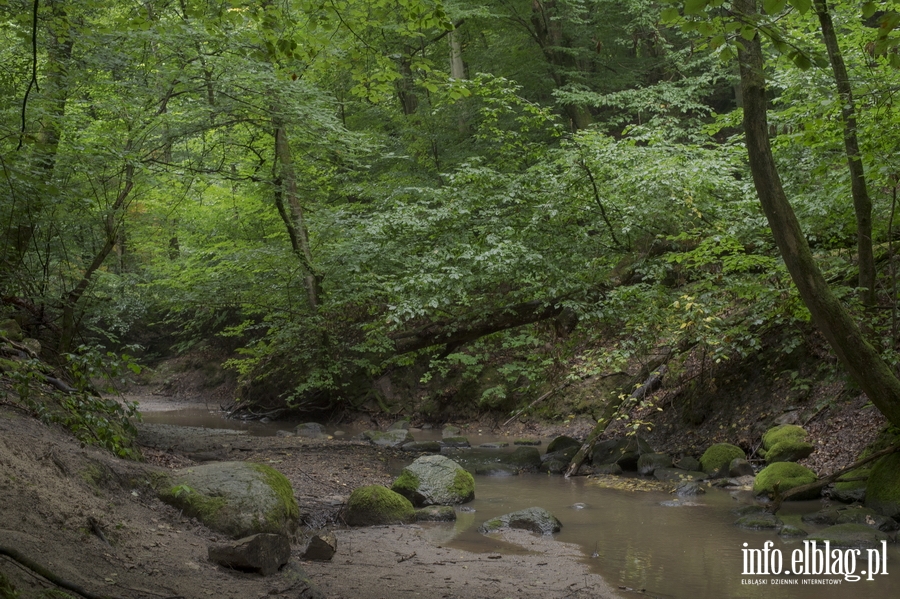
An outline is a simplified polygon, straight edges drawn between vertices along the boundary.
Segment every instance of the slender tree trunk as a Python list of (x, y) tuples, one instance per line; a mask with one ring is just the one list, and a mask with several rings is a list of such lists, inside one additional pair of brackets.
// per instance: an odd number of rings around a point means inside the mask
[[(570, 48), (572, 44), (570, 37), (563, 31), (562, 23), (557, 14), (557, 0), (533, 0), (531, 21), (533, 28), (533, 34), (547, 60), (552, 65), (552, 76), (557, 87), (564, 87), (570, 82), (567, 72), (579, 69), (578, 61), (568, 52), (563, 48)], [(586, 129), (593, 121), (593, 116), (587, 107), (582, 105), (566, 104), (564, 108), (574, 130)]]
[[(878, 409), (894, 424), (900, 424), (900, 381), (871, 345), (866, 341), (856, 323), (829, 287), (817, 265), (791, 205), (787, 199), (776, 167), (768, 137), (767, 104), (761, 46), (758, 34), (752, 41), (743, 41), (739, 52), (740, 72), (744, 102), (744, 127), (750, 167), (758, 196), (786, 266), (815, 324), (825, 337), (840, 361)], [(756, 0), (735, 0), (733, 7), (740, 14), (745, 14), (752, 22), (758, 14)]]
[(308, 229), (303, 209), (298, 199), (296, 177), (289, 142), (284, 124), (275, 120), (275, 145), (276, 159), (280, 165), (276, 183), (276, 204), (288, 231), (293, 250), (300, 260), (304, 276), (310, 310), (316, 311), (319, 305), (320, 289), (320, 281), (314, 269), (309, 240)]
[(123, 184), (106, 217), (104, 226), (105, 242), (83, 274), (77, 285), (64, 296), (62, 302), (62, 321), (59, 344), (60, 354), (71, 350), (77, 328), (76, 308), (79, 302), (89, 287), (94, 274), (103, 264), (113, 249), (119, 236), (120, 215), (130, 200), (130, 195), (134, 185), (134, 165), (129, 163), (125, 167)]
[(875, 263), (872, 242), (872, 203), (867, 190), (864, 168), (861, 158), (857, 136), (857, 126), (854, 101), (849, 79), (828, 6), (827, 0), (815, 0), (815, 7), (820, 23), (822, 34), (834, 75), (838, 92), (840, 97), (843, 122), (843, 136), (850, 175), (851, 191), (856, 215), (859, 274), (860, 299), (864, 305), (871, 306), (875, 305)]

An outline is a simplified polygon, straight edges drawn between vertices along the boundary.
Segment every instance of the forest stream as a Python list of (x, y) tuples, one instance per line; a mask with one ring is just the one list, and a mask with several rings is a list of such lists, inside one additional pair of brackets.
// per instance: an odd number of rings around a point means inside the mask
[[(634, 591), (652, 597), (687, 597), (705, 599), (767, 597), (804, 598), (873, 597), (896, 596), (900, 590), (897, 576), (874, 576), (875, 580), (848, 581), (839, 576), (742, 576), (744, 542), (750, 548), (763, 548), (765, 541), (773, 541), (772, 552), (781, 551), (787, 570), (793, 550), (804, 548), (802, 538), (782, 539), (774, 532), (745, 530), (734, 525), (736, 508), (753, 503), (750, 491), (710, 488), (706, 494), (683, 498), (660, 491), (632, 490), (640, 485), (629, 484), (645, 477), (621, 477), (622, 485), (590, 477), (567, 478), (542, 474), (521, 474), (517, 476), (476, 476), (476, 499), (457, 512), (456, 523), (423, 524), (423, 537), (434, 546), (476, 554), (499, 555), (521, 553), (522, 547), (478, 533), (478, 526), (486, 520), (512, 511), (537, 506), (550, 510), (564, 525), (554, 539), (580, 547), (578, 559), (620, 592)], [(146, 423), (212, 428), (242, 429), (254, 436), (273, 435), (292, 426), (292, 422), (250, 423), (227, 420), (201, 406), (176, 410), (144, 412)], [(802, 515), (823, 509), (823, 501), (788, 502), (778, 515), (783, 520), (813, 533), (821, 527), (800, 521)], [(509, 437), (486, 431), (469, 434), (472, 445), (510, 441)], [(395, 477), (416, 455), (397, 453), (386, 466)], [(887, 546), (888, 573), (900, 560), (900, 551), (894, 543)], [(415, 429), (415, 440), (440, 440), (440, 431)], [(342, 426), (336, 438), (349, 438), (362, 431)], [(855, 572), (865, 569), (865, 549)], [(338, 429), (329, 426), (328, 432), (333, 435)], [(350, 532), (338, 529), (337, 537)], [(810, 584), (804, 579), (813, 579), (819, 584)]]

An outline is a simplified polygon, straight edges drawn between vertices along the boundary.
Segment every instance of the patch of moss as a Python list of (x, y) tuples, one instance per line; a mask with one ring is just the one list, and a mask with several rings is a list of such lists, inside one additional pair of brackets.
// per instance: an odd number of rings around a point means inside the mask
[(227, 504), (227, 500), (223, 497), (208, 497), (183, 484), (178, 484), (163, 490), (160, 494), (166, 502), (175, 505), (187, 515), (193, 517), (209, 525), (215, 522), (218, 518), (219, 513)]
[(878, 459), (872, 468), (866, 486), (866, 496), (865, 505), (888, 517), (895, 518), (900, 515), (900, 453), (895, 453)]
[(283, 474), (268, 465), (258, 463), (254, 463), (253, 468), (263, 476), (265, 482), (275, 493), (279, 499), (280, 504), (279, 508), (273, 508), (266, 516), (266, 520), (275, 528), (280, 528), (283, 524), (283, 519), (286, 518), (291, 522), (299, 521), (299, 508), (291, 484)]
[(807, 431), (798, 425), (782, 424), (770, 429), (762, 436), (763, 446), (767, 451), (773, 449), (777, 444), (785, 442), (804, 442), (808, 435)]
[(401, 474), (391, 487), (391, 490), (404, 496), (409, 499), (413, 498), (420, 485), (420, 478), (406, 468), (401, 473)]
[(470, 473), (462, 469), (456, 471), (453, 483), (451, 486), (451, 492), (460, 497), (464, 503), (474, 499), (474, 478)]
[(843, 482), (839, 482), (843, 479), (866, 478), (870, 477), (871, 469), (867, 467), (862, 467), (848, 472), (840, 477), (834, 485), (835, 489), (842, 491), (849, 491), (861, 488), (865, 488), (866, 484), (866, 480), (855, 480)]
[(79, 477), (83, 480), (90, 486), (97, 489), (106, 478), (106, 474), (102, 467), (95, 463), (89, 464), (79, 471)]
[(0, 372), (14, 372), (18, 370), (21, 364), (16, 361), (4, 358), (0, 358)]
[[(779, 462), (770, 465), (763, 469), (757, 476), (754, 482), (753, 492), (757, 495), (773, 493), (776, 485), (778, 485), (778, 492), (783, 493), (794, 488), (817, 481), (817, 475), (811, 470), (793, 462)], [(820, 494), (820, 488), (798, 496), (792, 496), (791, 499), (798, 500), (815, 498)]]
[(38, 599), (75, 599), (73, 596), (58, 589), (45, 589), (38, 595)]
[(381, 524), (410, 523), (415, 522), (416, 514), (412, 504), (407, 498), (381, 485), (372, 485), (355, 489), (348, 500), (346, 514), (347, 523), (353, 526), (369, 526)]
[(715, 476), (727, 474), (731, 461), (737, 458), (746, 459), (746, 455), (742, 449), (734, 445), (726, 443), (719, 443), (713, 445), (706, 450), (700, 459), (701, 470), (708, 475)]
[(813, 453), (814, 449), (813, 445), (805, 441), (792, 438), (779, 441), (769, 448), (765, 456), (766, 462), (770, 464), (772, 463), (789, 461), (793, 462), (798, 461), (807, 457)]

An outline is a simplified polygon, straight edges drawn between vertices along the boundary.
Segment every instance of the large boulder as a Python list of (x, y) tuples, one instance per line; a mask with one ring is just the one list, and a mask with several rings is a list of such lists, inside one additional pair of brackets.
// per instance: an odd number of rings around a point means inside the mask
[(637, 465), (637, 469), (640, 474), (649, 476), (653, 474), (656, 469), (667, 468), (673, 468), (673, 463), (672, 459), (669, 455), (660, 453), (648, 453), (640, 456)]
[[(756, 495), (773, 495), (776, 487), (780, 494), (797, 487), (815, 482), (817, 478), (815, 473), (801, 465), (791, 462), (778, 462), (769, 465), (758, 474), (754, 482), (753, 491)], [(813, 499), (819, 496), (821, 489), (815, 489), (789, 498), (793, 500)]]
[(267, 465), (249, 462), (216, 462), (182, 469), (163, 479), (158, 486), (160, 499), (202, 522), (210, 528), (237, 538), (242, 538), (258, 533), (291, 534), (296, 528), (299, 518), (299, 509), (290, 483), (281, 473)]
[(734, 445), (726, 443), (719, 443), (711, 446), (704, 452), (700, 459), (701, 470), (712, 478), (727, 476), (729, 472), (729, 468), (732, 461), (737, 458), (746, 459), (746, 455), (742, 449)]
[(562, 525), (559, 520), (544, 508), (533, 507), (507, 514), (487, 521), (478, 529), (483, 533), (491, 533), (506, 528), (522, 529), (541, 534), (548, 535), (560, 531)]
[(636, 471), (637, 463), (641, 455), (654, 452), (647, 442), (637, 435), (621, 438), (611, 439), (595, 444), (592, 456), (592, 464), (599, 465), (616, 463), (624, 470)]
[(573, 438), (565, 435), (561, 435), (553, 439), (547, 446), (546, 453), (552, 453), (572, 447), (576, 448), (576, 452), (582, 443)]
[(251, 536), (231, 542), (215, 544), (208, 546), (208, 559), (212, 562), (237, 570), (257, 572), (265, 576), (273, 574), (289, 561), (291, 553), (290, 542), (286, 536), (278, 534), (256, 534)]
[(417, 519), (414, 507), (407, 498), (381, 485), (372, 485), (355, 489), (351, 494), (348, 500), (345, 512), (345, 519), (348, 525), (355, 526), (371, 526), (384, 524), (411, 523)]
[(450, 505), (464, 503), (474, 499), (474, 478), (456, 462), (442, 455), (430, 455), (418, 458), (410, 465), (405, 467), (390, 489), (408, 498), (415, 506), (442, 505)]
[(541, 457), (541, 465), (539, 469), (541, 472), (545, 472), (553, 474), (561, 474), (567, 469), (572, 459), (578, 451), (579, 447), (575, 446), (569, 446), (563, 449), (547, 453)]
[(763, 436), (763, 453), (768, 464), (787, 461), (794, 462), (807, 457), (813, 453), (815, 447), (807, 441), (807, 431), (798, 425), (790, 424), (782, 424), (768, 430)]

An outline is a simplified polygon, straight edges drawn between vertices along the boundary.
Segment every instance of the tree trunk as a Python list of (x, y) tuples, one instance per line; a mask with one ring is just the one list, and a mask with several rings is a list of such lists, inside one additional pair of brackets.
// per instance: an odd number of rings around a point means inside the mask
[[(113, 249), (118, 238), (119, 223), (118, 219), (128, 202), (134, 185), (134, 165), (129, 163), (125, 168), (123, 185), (108, 213), (104, 224), (105, 242), (83, 274), (78, 284), (63, 297), (62, 304), (62, 321), (59, 344), (60, 354), (71, 350), (77, 329), (76, 307), (88, 288), (96, 271), (101, 267)], [(130, 150), (130, 142), (126, 147), (126, 152)]]
[[(289, 142), (285, 126), (276, 119), (275, 126), (275, 146), (276, 158), (280, 166), (278, 175), (275, 180), (276, 187), (275, 192), (276, 205), (288, 231), (293, 250), (300, 260), (304, 275), (309, 307), (314, 312), (318, 309), (320, 293), (320, 279), (314, 270), (305, 215), (298, 198), (296, 178)], [(287, 199), (287, 210), (284, 203)]]
[(843, 136), (850, 175), (851, 189), (857, 224), (857, 234), (860, 298), (863, 304), (869, 306), (875, 305), (875, 285), (876, 275), (872, 241), (872, 203), (867, 190), (865, 174), (858, 143), (854, 100), (847, 71), (826, 0), (815, 0), (815, 7), (840, 98), (843, 123)]
[[(840, 361), (878, 409), (894, 424), (900, 424), (900, 381), (871, 345), (864, 338), (858, 326), (829, 287), (815, 261), (792, 207), (786, 197), (774, 160), (769, 142), (763, 59), (759, 34), (750, 41), (743, 41), (738, 53), (744, 104), (744, 127), (750, 167), (758, 196), (786, 266), (815, 324), (825, 337)], [(738, 13), (746, 15), (752, 23), (757, 15), (756, 0), (736, 0), (732, 6)]]
[[(562, 49), (571, 47), (571, 40), (562, 29), (562, 21), (558, 17), (556, 6), (556, 0), (533, 0), (531, 21), (533, 28), (533, 36), (552, 68), (552, 76), (557, 87), (565, 87), (570, 81), (568, 71), (578, 70), (580, 66), (572, 54)], [(586, 129), (593, 121), (593, 116), (586, 106), (570, 104), (565, 104), (564, 108), (574, 130)]]

